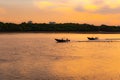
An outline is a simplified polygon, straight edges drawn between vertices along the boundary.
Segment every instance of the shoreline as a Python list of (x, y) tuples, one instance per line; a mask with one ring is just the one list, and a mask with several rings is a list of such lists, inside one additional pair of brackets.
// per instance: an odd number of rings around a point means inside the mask
[(77, 32), (73, 31), (30, 31), (22, 32), (16, 31), (14, 32), (0, 32), (0, 34), (13, 33), (70, 33), (83, 34), (120, 34), (120, 32), (105, 32), (103, 31), (97, 32), (98, 31), (94, 32), (79, 32), (75, 31)]
[(101, 31), (97, 32), (99, 31), (93, 32), (84, 32), (70, 31), (25, 31), (27, 32), (23, 31), (23, 32), (18, 31), (15, 31), (11, 32), (0, 32), (0, 34), (13, 33), (70, 33), (83, 34), (120, 34), (120, 32), (107, 32)]

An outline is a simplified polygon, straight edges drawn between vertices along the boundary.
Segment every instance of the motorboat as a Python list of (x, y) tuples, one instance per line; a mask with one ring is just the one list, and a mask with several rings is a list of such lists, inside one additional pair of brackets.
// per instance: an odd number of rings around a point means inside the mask
[(69, 39), (65, 39), (61, 38), (63, 39), (54, 39), (58, 42), (70, 42), (70, 40)]
[(89, 41), (90, 40), (98, 40), (98, 37), (87, 37)]

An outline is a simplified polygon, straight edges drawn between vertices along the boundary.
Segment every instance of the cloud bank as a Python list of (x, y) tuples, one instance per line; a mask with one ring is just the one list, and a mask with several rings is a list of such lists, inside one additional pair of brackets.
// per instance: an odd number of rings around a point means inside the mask
[(60, 10), (68, 9), (66, 8), (79, 12), (85, 12), (98, 13), (102, 14), (103, 12), (103, 14), (107, 13), (105, 14), (114, 13), (120, 13), (120, 0), (56, 0), (58, 1), (52, 0), (34, 0), (35, 5), (39, 8), (44, 10), (48, 9), (53, 10), (59, 9), (57, 10), (61, 9)]

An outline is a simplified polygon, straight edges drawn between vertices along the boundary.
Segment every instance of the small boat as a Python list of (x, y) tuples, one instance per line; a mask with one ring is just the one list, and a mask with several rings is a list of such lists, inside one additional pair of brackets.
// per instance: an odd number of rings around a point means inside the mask
[(87, 37), (89, 41), (90, 40), (98, 40), (98, 37)]
[(68, 39), (54, 39), (58, 42), (70, 42), (70, 40)]

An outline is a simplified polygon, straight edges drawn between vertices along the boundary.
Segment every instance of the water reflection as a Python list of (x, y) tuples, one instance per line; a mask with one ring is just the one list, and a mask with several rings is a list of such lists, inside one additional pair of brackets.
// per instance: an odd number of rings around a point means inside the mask
[[(4, 34), (0, 36), (0, 46), (1, 44), (0, 48), (0, 80), (119, 80), (120, 78), (120, 64), (120, 47), (119, 49), (120, 42), (105, 42), (101, 43), (97, 42), (91, 43), (83, 42), (75, 42), (73, 41), (80, 40), (78, 39), (84, 40), (86, 36), (89, 36), (93, 34), (49, 34), (51, 35), (45, 34), (14, 34), (10, 35)], [(54, 43), (54, 38), (59, 37), (65, 36), (70, 37), (70, 38), (73, 42), (68, 43), (63, 44), (59, 44), (55, 42)], [(119, 34), (97, 34), (95, 35), (99, 37), (99, 36), (104, 38), (109, 36), (116, 37), (120, 36)]]

